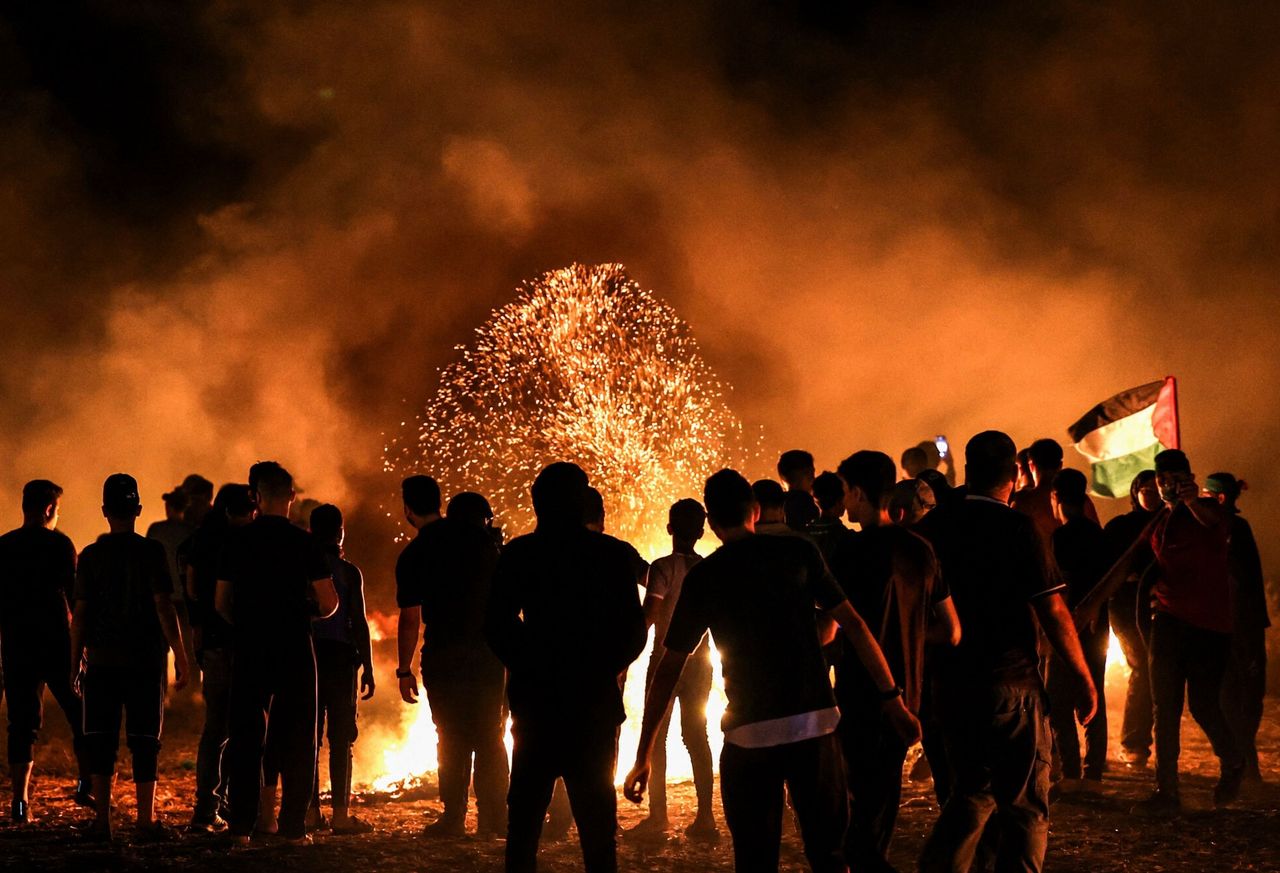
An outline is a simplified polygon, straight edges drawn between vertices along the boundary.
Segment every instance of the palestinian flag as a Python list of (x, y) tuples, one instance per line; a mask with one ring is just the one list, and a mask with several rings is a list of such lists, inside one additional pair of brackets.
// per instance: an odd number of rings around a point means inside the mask
[(1127, 496), (1132, 481), (1141, 470), (1153, 469), (1155, 455), (1166, 448), (1180, 448), (1180, 442), (1175, 377), (1167, 378), (1124, 391), (1098, 404), (1067, 429), (1076, 449), (1092, 461), (1092, 492), (1109, 498)]

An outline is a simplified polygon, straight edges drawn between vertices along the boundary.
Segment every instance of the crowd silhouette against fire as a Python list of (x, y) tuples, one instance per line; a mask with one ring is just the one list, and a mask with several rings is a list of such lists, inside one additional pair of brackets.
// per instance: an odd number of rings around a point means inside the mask
[[(674, 701), (679, 701), (679, 732), (693, 766), (698, 812), (680, 826), (688, 840), (719, 841), (706, 710), (712, 683), (712, 643), (720, 655), (727, 697), (719, 771), (723, 816), (739, 871), (777, 870), (784, 819), (793, 816), (814, 871), (886, 870), (909, 748), (924, 744), (915, 770), (931, 773), (941, 811), (918, 859), (921, 871), (1042, 869), (1053, 795), (1074, 780), (1104, 780), (1108, 763), (1104, 674), (1110, 629), (1130, 666), (1119, 763), (1142, 769), (1155, 750), (1154, 791), (1132, 813), (1165, 817), (1179, 813), (1179, 727), (1185, 701), (1221, 763), (1213, 803), (1226, 807), (1261, 777), (1255, 743), (1264, 694), (1266, 603), (1257, 545), (1236, 504), (1244, 484), (1227, 472), (1197, 480), (1183, 451), (1165, 450), (1131, 482), (1131, 511), (1100, 527), (1084, 474), (1064, 467), (1061, 445), (1043, 438), (1021, 452), (1004, 432), (983, 431), (963, 447), (963, 486), (945, 446), (927, 440), (899, 457), (859, 450), (821, 474), (808, 451), (786, 451), (776, 464), (780, 482), (722, 469), (669, 509), (670, 553), (646, 564), (633, 546), (607, 535), (604, 502), (579, 466), (558, 461), (542, 469), (531, 488), (537, 528), (505, 543), (485, 497), (468, 491), (444, 498), (434, 478), (417, 474), (402, 481), (404, 517), (416, 531), (396, 563), (398, 691), (407, 704), (425, 696), (437, 729), (441, 814), (422, 834), (433, 841), (462, 838), (473, 787), (480, 837), (504, 839), (508, 871), (534, 871), (541, 837), (576, 824), (587, 871), (617, 870), (617, 756), (635, 754), (622, 794), (649, 812), (622, 840), (665, 840), (673, 828), (666, 805), (666, 749)], [(122, 721), (138, 805), (130, 842), (179, 840), (182, 831), (156, 817), (154, 803), (170, 655), (175, 690), (199, 680), (205, 711), (189, 831), (225, 833), (232, 850), (265, 839), (305, 845), (317, 830), (366, 835), (374, 829), (350, 810), (358, 701), (374, 695), (375, 681), (362, 573), (345, 555), (342, 511), (326, 503), (299, 517), (293, 478), (279, 462), (254, 463), (245, 482), (220, 487), (195, 474), (164, 496), (166, 519), (139, 536), (139, 483), (123, 472), (106, 478), (101, 503), (108, 531), (79, 553), (57, 527), (63, 490), (50, 480), (31, 480), (22, 491), (23, 525), (0, 538), (0, 636), (15, 824), (38, 814), (29, 788), (46, 687), (70, 723), (80, 773), (75, 799), (94, 813), (81, 829), (84, 840), (112, 842), (111, 799)], [(655, 628), (638, 749), (618, 748), (627, 669), (643, 654), (650, 626)], [(321, 810), (317, 747), (329, 742), (330, 816)], [(709, 527), (721, 544), (705, 558), (694, 551)], [(510, 760), (503, 742), (509, 714), (514, 744)]]

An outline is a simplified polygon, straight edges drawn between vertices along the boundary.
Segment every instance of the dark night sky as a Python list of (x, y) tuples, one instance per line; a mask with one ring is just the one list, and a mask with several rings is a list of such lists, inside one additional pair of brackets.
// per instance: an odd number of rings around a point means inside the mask
[[(1269, 4), (747, 3), (558, 4), (541, 10), (484, 4), (186, 3), (11, 5), (0, 22), (0, 141), (5, 142), (0, 231), (6, 352), (0, 389), (6, 492), (38, 474), (66, 481), (71, 505), (117, 466), (138, 470), (152, 499), (192, 468), (230, 478), (256, 458), (279, 453), (317, 495), (353, 502), (376, 485), (381, 435), (431, 391), (434, 368), (519, 281), (573, 261), (620, 260), (691, 320), (711, 361), (736, 386), (735, 409), (766, 429), (770, 448), (810, 445), (828, 466), (857, 446), (890, 451), (944, 429), (958, 442), (981, 426), (1005, 427), (1020, 441), (1055, 434), (1103, 395), (1173, 372), (1183, 380), (1187, 448), (1206, 465), (1232, 467), (1254, 483), (1245, 507), (1273, 527), (1280, 522), (1280, 488), (1271, 481), (1277, 432), (1276, 268), (1280, 265), (1280, 97), (1280, 16)], [(95, 530), (91, 501), (66, 516), (78, 543)]]

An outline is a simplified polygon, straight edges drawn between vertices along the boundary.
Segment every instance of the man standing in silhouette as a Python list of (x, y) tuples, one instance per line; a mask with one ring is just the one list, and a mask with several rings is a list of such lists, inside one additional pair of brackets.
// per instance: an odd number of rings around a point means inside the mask
[(616, 730), (625, 717), (618, 677), (639, 656), (647, 636), (630, 554), (620, 542), (584, 527), (588, 479), (579, 466), (555, 462), (540, 472), (531, 489), (537, 523), (535, 532), (512, 540), (497, 563), (485, 630), (492, 648), (509, 670), (508, 694), (513, 721), (514, 748), (508, 805), (507, 870), (516, 873), (535, 870), (539, 837), (556, 778), (563, 776), (576, 821), (587, 873), (611, 873), (616, 870), (616, 795), (613, 784)]

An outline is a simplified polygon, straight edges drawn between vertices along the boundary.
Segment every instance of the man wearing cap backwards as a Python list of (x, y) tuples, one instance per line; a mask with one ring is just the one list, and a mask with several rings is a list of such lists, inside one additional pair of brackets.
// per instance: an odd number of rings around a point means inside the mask
[(102, 511), (110, 530), (82, 552), (76, 576), (74, 610), (71, 631), (71, 658), (74, 681), (83, 694), (85, 739), (97, 811), (89, 835), (101, 840), (111, 840), (111, 798), (122, 713), (131, 759), (137, 800), (136, 833), (139, 839), (162, 839), (169, 835), (167, 827), (153, 816), (163, 710), (168, 650), (174, 653), (175, 688), (185, 687), (189, 667), (172, 598), (173, 587), (164, 546), (137, 534), (134, 529), (141, 509), (137, 483), (132, 476), (117, 472), (104, 482)]
[(80, 805), (92, 805), (82, 729), (81, 703), (70, 683), (69, 604), (75, 582), (76, 550), (68, 536), (56, 530), (62, 488), (49, 480), (29, 481), (22, 490), (23, 526), (0, 537), (0, 659), (3, 663), (8, 701), (8, 757), (13, 787), (11, 822), (20, 824), (29, 820), (29, 787), (33, 764), (33, 747), (43, 720), (43, 693), (46, 685), (62, 709), (72, 729), (75, 754), (81, 770), (75, 798)]
[(1244, 768), (1239, 748), (1221, 708), (1220, 694), (1235, 623), (1229, 572), (1230, 514), (1214, 499), (1202, 498), (1185, 453), (1170, 449), (1155, 456), (1155, 468), (1161, 496), (1168, 508), (1154, 523), (1149, 539), (1159, 569), (1153, 592), (1153, 617), (1149, 643), (1150, 677), (1154, 703), (1157, 791), (1134, 810), (1151, 814), (1176, 814), (1180, 808), (1178, 773), (1181, 720), (1185, 696), (1192, 715), (1208, 737), (1221, 765), (1221, 777), (1214, 791), (1214, 805), (1223, 807), (1238, 797)]
[(1244, 780), (1253, 783), (1261, 782), (1256, 739), (1263, 711), (1263, 700), (1266, 688), (1266, 629), (1271, 624), (1268, 613), (1264, 579), (1258, 547), (1250, 525), (1240, 514), (1236, 501), (1247, 485), (1229, 472), (1212, 473), (1206, 480), (1204, 492), (1231, 513), (1229, 560), (1231, 576), (1234, 584), (1236, 626), (1223, 685), (1222, 701), (1225, 714), (1240, 747), (1245, 763)]

